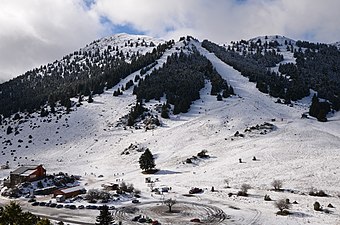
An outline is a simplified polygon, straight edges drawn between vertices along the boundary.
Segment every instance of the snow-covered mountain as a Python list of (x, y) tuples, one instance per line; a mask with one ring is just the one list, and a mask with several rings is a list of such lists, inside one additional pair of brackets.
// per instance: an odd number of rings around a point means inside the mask
[(278, 35), (267, 35), (265, 36), (260, 36), (253, 38), (249, 39), (249, 42), (257, 42), (259, 40), (263, 43), (265, 43), (266, 41), (269, 42), (267, 43), (276, 41), (281, 45), (285, 45), (290, 44), (295, 45), (296, 41), (290, 38), (284, 36)]
[(335, 46), (339, 49), (340, 49), (340, 42), (336, 42), (336, 43), (331, 44)]
[[(189, 55), (195, 49), (209, 60), (216, 70), (227, 83), (233, 87), (235, 94), (218, 102), (215, 96), (210, 95), (211, 83), (206, 80), (205, 86), (200, 92), (200, 99), (193, 102), (188, 113), (171, 114), (169, 119), (162, 118), (159, 109), (166, 100), (164, 96), (159, 100), (151, 100), (144, 104), (151, 114), (158, 116), (161, 126), (151, 130), (119, 125), (120, 119), (129, 113), (136, 100), (132, 88), (125, 90), (122, 95), (113, 97), (114, 91), (125, 86), (128, 81), (133, 80), (136, 86), (135, 76), (140, 75), (140, 70), (135, 71), (119, 81), (116, 85), (93, 97), (94, 103), (83, 101), (79, 107), (74, 106), (68, 115), (62, 106), (57, 107), (55, 115), (51, 113), (45, 117), (40, 117), (40, 111), (30, 114), (20, 113), (20, 119), (9, 118), (3, 119), (0, 131), (1, 149), (0, 165), (9, 164), (10, 170), (0, 170), (0, 178), (6, 178), (11, 170), (21, 164), (43, 164), (49, 173), (65, 172), (82, 176), (81, 182), (87, 189), (100, 188), (105, 183), (123, 181), (131, 183), (141, 191), (144, 205), (140, 206), (142, 211), (158, 216), (158, 220), (163, 224), (170, 224), (171, 218), (161, 216), (157, 210), (150, 209), (151, 202), (167, 198), (174, 198), (179, 201), (192, 202), (194, 207), (213, 206), (223, 210), (229, 219), (211, 223), (216, 224), (336, 224), (340, 222), (339, 176), (340, 144), (340, 114), (335, 112), (328, 123), (320, 123), (315, 118), (302, 119), (301, 115), (307, 112), (313, 95), (287, 105), (276, 103), (277, 99), (261, 92), (245, 77), (204, 48), (199, 41), (192, 39), (182, 39), (168, 48), (147, 71), (145, 76), (150, 75), (153, 70), (160, 69), (172, 54), (184, 52)], [(142, 36), (134, 36), (123, 34), (95, 41), (70, 57), (70, 61), (79, 64), (86, 59), (85, 52), (104, 52), (108, 50), (112, 56), (122, 51), (125, 59), (130, 62), (126, 55), (144, 55), (156, 46), (164, 41)], [(138, 161), (141, 153), (129, 147), (131, 144), (147, 148), (154, 154), (157, 167), (161, 171), (153, 175), (142, 175)], [(291, 210), (292, 214), (286, 217), (277, 216), (274, 204), (263, 200), (264, 195), (269, 195), (273, 200), (288, 199), (292, 202), (296, 201)], [(146, 176), (158, 181), (157, 187), (172, 187), (171, 191), (161, 196), (153, 194), (145, 182)], [(205, 208), (205, 213), (199, 214), (189, 213), (176, 217), (177, 224), (186, 224), (191, 219), (197, 217), (208, 221), (209, 208)], [(292, 40), (281, 36), (264, 36), (251, 39), (255, 42), (259, 39), (277, 41), (281, 46), (286, 42), (296, 43)], [(250, 184), (249, 197), (228, 196), (229, 193), (237, 193), (243, 184)], [(321, 198), (307, 195), (312, 188), (325, 191), (331, 197)], [(194, 198), (185, 196), (192, 186), (205, 189), (203, 193)], [(283, 63), (294, 62), (293, 54), (282, 46)], [(282, 180), (284, 192), (272, 192), (272, 180)], [(95, 218), (93, 212), (86, 215), (75, 217), (77, 221), (94, 222)], [(313, 204), (316, 200), (331, 213), (313, 211)], [(206, 150), (210, 158), (201, 159), (196, 157), (201, 150)], [(127, 202), (119, 201), (111, 203), (117, 207), (128, 206)], [(13, 133), (7, 134), (8, 126), (13, 127)], [(125, 224), (134, 224), (128, 216)], [(68, 63), (66, 58), (55, 63)], [(330, 202), (336, 208), (326, 208)], [(79, 99), (75, 97), (70, 100), (76, 103)], [(100, 64), (100, 60), (91, 62)], [(211, 192), (211, 187), (218, 191)], [(193, 163), (187, 163), (190, 158)]]

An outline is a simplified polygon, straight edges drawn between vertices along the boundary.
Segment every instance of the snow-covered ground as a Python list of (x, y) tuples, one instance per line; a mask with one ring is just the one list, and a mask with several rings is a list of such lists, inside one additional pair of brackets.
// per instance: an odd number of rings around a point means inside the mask
[[(82, 106), (74, 109), (75, 111), (60, 118), (51, 117), (49, 123), (37, 115), (28, 122), (18, 125), (21, 130), (19, 135), (6, 135), (6, 125), (1, 128), (1, 153), (0, 164), (4, 165), (8, 160), (12, 170), (19, 164), (43, 164), (49, 174), (61, 171), (82, 176), (81, 182), (87, 189), (98, 188), (105, 183), (119, 180), (134, 184), (135, 188), (142, 190), (142, 202), (161, 200), (161, 196), (152, 195), (138, 164), (140, 153), (136, 152), (126, 155), (120, 155), (132, 142), (149, 148), (154, 155), (156, 164), (160, 172), (150, 177), (159, 179), (158, 186), (165, 185), (173, 188), (164, 198), (174, 198), (179, 201), (193, 202), (220, 208), (231, 217), (220, 224), (287, 224), (291, 225), (306, 224), (340, 224), (340, 188), (340, 114), (336, 113), (327, 123), (321, 123), (312, 118), (308, 119), (301, 119), (301, 114), (308, 111), (308, 105), (296, 104), (292, 107), (274, 103), (277, 100), (261, 93), (238, 72), (201, 47), (199, 43), (194, 43), (198, 50), (209, 59), (217, 70), (233, 87), (236, 95), (218, 102), (215, 96), (210, 96), (210, 83), (201, 92), (201, 98), (192, 105), (189, 113), (172, 116), (169, 120), (162, 119), (163, 126), (153, 130), (138, 130), (114, 126), (119, 118), (128, 113), (135, 100), (131, 89), (118, 97), (112, 97), (112, 92), (139, 73), (132, 74), (114, 88), (94, 97), (94, 103), (90, 104), (84, 101)], [(262, 199), (266, 193), (274, 200), (285, 198), (299, 202), (290, 209), (293, 214), (286, 216), (277, 216), (273, 201), (267, 202)], [(210, 158), (198, 161), (193, 164), (185, 164), (184, 161), (204, 149), (207, 150)], [(252, 185), (248, 197), (228, 197), (228, 192), (236, 193), (244, 183)], [(245, 132), (245, 128), (266, 123), (274, 124), (274, 130)], [(330, 213), (313, 211), (313, 204), (317, 200), (325, 209), (330, 202), (336, 208), (330, 208)], [(308, 192), (312, 187), (324, 191), (332, 197), (309, 197)], [(273, 192), (271, 182), (275, 179), (282, 180), (285, 192)], [(205, 190), (195, 198), (185, 197), (191, 187), (199, 187)], [(177, 50), (182, 45), (178, 43), (159, 60), (158, 66), (166, 60), (166, 56)], [(92, 214), (80, 217), (83, 221), (94, 222), (96, 216)], [(8, 177), (10, 170), (0, 170), (0, 178)], [(151, 100), (147, 105), (151, 108), (160, 102)], [(234, 137), (237, 130), (245, 137)], [(11, 140), (12, 145), (5, 145), (4, 140)], [(213, 185), (216, 192), (209, 191)], [(10, 150), (17, 150), (12, 156)], [(118, 202), (117, 206), (127, 204)], [(228, 179), (230, 188), (226, 188)], [(32, 142), (28, 143), (30, 134)], [(147, 208), (148, 204), (139, 207)], [(244, 163), (238, 163), (240, 158)], [(251, 160), (255, 156), (257, 161)]]

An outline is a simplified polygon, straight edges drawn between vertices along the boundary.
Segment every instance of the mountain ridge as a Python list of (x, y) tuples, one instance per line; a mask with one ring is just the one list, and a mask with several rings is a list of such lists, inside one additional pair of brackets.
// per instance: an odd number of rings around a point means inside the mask
[[(301, 100), (293, 101), (289, 105), (276, 103), (278, 99), (260, 91), (252, 81), (202, 46), (202, 43), (190, 38), (185, 38), (168, 46), (157, 60), (156, 64), (152, 63), (127, 75), (110, 88), (104, 88), (102, 93), (93, 95), (93, 102), (79, 101), (79, 96), (69, 97), (72, 105), (68, 114), (65, 106), (56, 103), (55, 113), (51, 112), (50, 105), (44, 103), (43, 107), (50, 112), (42, 117), (40, 110), (29, 114), (22, 112), (3, 119), (0, 131), (2, 154), (0, 160), (0, 166), (9, 162), (11, 170), (22, 164), (44, 164), (49, 173), (57, 173), (61, 171), (82, 176), (80, 183), (87, 189), (101, 189), (102, 185), (120, 180), (132, 185), (141, 190), (142, 211), (147, 209), (149, 202), (162, 201), (160, 197), (150, 190), (145, 181), (146, 176), (141, 173), (138, 162), (141, 152), (128, 147), (132, 145), (151, 149), (159, 173), (147, 176), (157, 180), (156, 187), (173, 187), (169, 193), (163, 193), (164, 198), (175, 198), (179, 201), (191, 202), (194, 209), (197, 204), (219, 207), (231, 218), (227, 223), (244, 225), (253, 223), (282, 225), (288, 223), (294, 225), (305, 223), (308, 218), (309, 224), (331, 224), (338, 219), (339, 207), (334, 208), (330, 214), (314, 212), (310, 206), (317, 200), (326, 206), (330, 202), (336, 206), (340, 204), (337, 186), (340, 181), (338, 163), (340, 159), (339, 112), (334, 112), (328, 123), (320, 123), (314, 118), (302, 119), (301, 115), (308, 112), (314, 92)], [(172, 112), (174, 105), (170, 105), (169, 120), (161, 117), (160, 107), (167, 102), (165, 95), (156, 100), (142, 101), (143, 108), (160, 121), (160, 125), (148, 130), (142, 119), (132, 127), (127, 125), (117, 126), (121, 118), (130, 113), (137, 100), (132, 87), (125, 89), (126, 85), (131, 79), (134, 85), (138, 85), (137, 76), (144, 79), (155, 71), (160, 72), (169, 67), (168, 61), (190, 60), (190, 55), (196, 51), (205, 57), (217, 72), (234, 90), (234, 94), (217, 101), (217, 95), (211, 95), (212, 81), (205, 79), (204, 86), (199, 92), (200, 98), (193, 101), (187, 113), (176, 114)], [(276, 210), (272, 203), (263, 201), (263, 195), (270, 195), (273, 200), (285, 198), (300, 203), (293, 206), (292, 215), (284, 218), (275, 214)], [(308, 194), (311, 187), (325, 191), (330, 197), (316, 199)], [(249, 197), (237, 197), (236, 194), (243, 184), (250, 184)], [(131, 199), (125, 197), (110, 204), (118, 208), (129, 206)], [(191, 187), (200, 187), (205, 191), (195, 197), (185, 197)], [(283, 182), (283, 192), (272, 191), (271, 182), (277, 179)], [(94, 213), (77, 219), (86, 222), (95, 221)], [(209, 157), (205, 159), (198, 158), (197, 154), (205, 149)], [(0, 178), (6, 178), (10, 170), (0, 170)], [(114, 92), (123, 87), (122, 95), (113, 96)], [(162, 216), (156, 215), (163, 225), (168, 223)], [(13, 128), (12, 133), (6, 134), (9, 126)], [(183, 224), (187, 224), (190, 219), (185, 216)], [(131, 223), (130, 215), (124, 222)], [(293, 53), (284, 56), (291, 58)], [(211, 192), (211, 187), (218, 191)], [(146, 72), (141, 76), (142, 69)]]

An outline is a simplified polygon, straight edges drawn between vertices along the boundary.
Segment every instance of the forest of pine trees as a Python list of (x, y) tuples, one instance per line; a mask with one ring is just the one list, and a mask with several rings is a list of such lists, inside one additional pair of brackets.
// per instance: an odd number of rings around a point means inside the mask
[(166, 49), (171, 48), (175, 41), (170, 41), (153, 48), (153, 51), (144, 55), (134, 55), (130, 56), (132, 62), (126, 62), (124, 54), (121, 52), (115, 56), (110, 53), (109, 50), (92, 52), (84, 52), (81, 54), (77, 51), (63, 58), (60, 62), (56, 61), (55, 63), (46, 65), (29, 71), (22, 75), (7, 82), (0, 84), (0, 114), (6, 117), (17, 112), (33, 112), (38, 110), (48, 102), (53, 109), (57, 102), (69, 109), (70, 107), (70, 98), (80, 95), (89, 96), (89, 102), (92, 102), (92, 95), (104, 93), (104, 88), (111, 88), (124, 78), (133, 72), (143, 68), (155, 62), (158, 58), (162, 56)]
[[(200, 98), (199, 91), (205, 86), (205, 80), (210, 80), (212, 84), (211, 94), (216, 95), (223, 92), (223, 96), (227, 97), (233, 93), (233, 89), (227, 83), (217, 72), (209, 61), (195, 50), (190, 55), (182, 52), (178, 53), (175, 53), (168, 57), (167, 62), (160, 68), (140, 79), (137, 87), (135, 87), (134, 92), (137, 96), (138, 101), (144, 100), (147, 102), (152, 99), (158, 100), (162, 97), (165, 96), (167, 100), (167, 104), (173, 105), (173, 114), (186, 113), (189, 109), (192, 102)], [(163, 107), (162, 118), (168, 118), (168, 111), (169, 107)]]

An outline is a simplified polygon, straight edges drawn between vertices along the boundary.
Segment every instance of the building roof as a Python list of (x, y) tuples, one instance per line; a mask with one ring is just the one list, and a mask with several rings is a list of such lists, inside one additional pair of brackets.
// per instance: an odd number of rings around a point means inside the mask
[(36, 171), (38, 170), (35, 169), (29, 169), (24, 172), (19, 175), (27, 177), (29, 176)]
[(84, 187), (80, 186), (76, 186), (74, 187), (63, 189), (58, 190), (66, 194), (69, 193), (76, 192), (77, 191), (84, 190)]
[(26, 171), (31, 170), (31, 174), (34, 170), (38, 169), (36, 168), (42, 165), (25, 165), (23, 166), (22, 166), (18, 168), (12, 172), (11, 173), (11, 174), (20, 175), (24, 175), (24, 176), (26, 175), (27, 177), (27, 174), (25, 174)]

